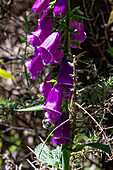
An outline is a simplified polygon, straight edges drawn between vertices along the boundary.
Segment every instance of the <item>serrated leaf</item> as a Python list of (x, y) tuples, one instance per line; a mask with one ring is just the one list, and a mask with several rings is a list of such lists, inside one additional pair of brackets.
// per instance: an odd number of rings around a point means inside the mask
[[(61, 149), (62, 148), (58, 147), (55, 149), (51, 151), (50, 151), (46, 145), (44, 145), (43, 150), (42, 148), (43, 144), (42, 143), (40, 144), (35, 148), (35, 152), (36, 156), (38, 159), (40, 161), (44, 164), (46, 164), (57, 167), (58, 169), (60, 164), (61, 164), (60, 159), (61, 161)], [(41, 149), (42, 149), (41, 154), (40, 152)], [(40, 157), (39, 154), (39, 152), (40, 153)]]
[(11, 74), (10, 76), (9, 72), (8, 74), (6, 70), (0, 68), (0, 77), (1, 77), (9, 79), (15, 80)]
[(27, 108), (19, 109), (15, 111), (34, 111), (43, 110), (44, 106), (45, 105), (39, 105), (35, 106)]
[[(48, 162), (49, 157), (50, 153), (50, 151), (46, 145), (44, 145), (43, 150), (42, 147), (43, 144), (42, 143), (38, 145), (35, 149), (35, 153), (37, 157), (39, 160), (40, 161), (44, 164), (47, 164)], [(41, 154), (40, 151), (42, 148)], [(40, 155), (39, 157), (39, 152), (40, 154)]]

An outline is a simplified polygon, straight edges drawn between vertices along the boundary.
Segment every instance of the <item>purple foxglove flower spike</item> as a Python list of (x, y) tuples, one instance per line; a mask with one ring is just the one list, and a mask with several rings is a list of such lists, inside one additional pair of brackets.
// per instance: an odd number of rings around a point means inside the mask
[(46, 99), (49, 93), (52, 88), (52, 83), (51, 82), (47, 82), (51, 80), (52, 79), (48, 76), (51, 74), (48, 74), (45, 79), (44, 83), (40, 84), (39, 90), (42, 95), (43, 95)]
[(32, 10), (37, 14), (39, 14), (44, 11), (44, 10), (47, 6), (49, 2), (49, 0), (36, 0), (36, 1), (32, 7)]
[(56, 0), (56, 1), (53, 12), (53, 16), (56, 17), (62, 17), (66, 14), (67, 10), (67, 6), (68, 0)]
[[(42, 57), (42, 60), (44, 65), (50, 62), (50, 60), (54, 58), (54, 54), (57, 49), (59, 46), (61, 38), (61, 33), (59, 32), (54, 32), (48, 36), (40, 46), (37, 46), (37, 52), (41, 52), (40, 53)], [(36, 52), (35, 53), (36, 55)], [(56, 58), (56, 55), (55, 56)]]
[[(62, 125), (55, 130), (55, 136), (52, 140), (52, 142), (56, 144), (57, 145), (61, 146), (61, 144), (63, 144), (71, 142), (70, 135), (70, 122), (68, 121)], [(68, 119), (66, 114), (64, 113), (63, 112), (60, 118), (61, 119), (58, 119), (55, 123), (55, 128)]]
[[(72, 38), (79, 41), (79, 43), (83, 42), (86, 38), (86, 33), (84, 31), (84, 23), (82, 19), (82, 23), (76, 22), (78, 21), (73, 20), (72, 22), (71, 20), (71, 29), (77, 29), (77, 31), (79, 34), (79, 35), (72, 33), (70, 33), (71, 38)], [(70, 45), (74, 48), (78, 47), (72, 42), (70, 42)]]
[(56, 86), (55, 84), (55, 88), (59, 90), (63, 96), (65, 100), (66, 99), (70, 99), (73, 93), (70, 89), (73, 88), (73, 78), (69, 75), (73, 73), (73, 68), (68, 64), (68, 60), (67, 60), (61, 65), (58, 75), (58, 80)]
[(47, 118), (48, 118), (54, 123), (59, 119), (62, 113), (60, 111), (62, 103), (62, 96), (60, 92), (56, 89), (55, 88), (54, 86), (49, 93), (47, 99), (45, 107), (43, 109), (47, 111), (45, 115)]
[(41, 71), (44, 67), (44, 66), (42, 62), (41, 55), (39, 54), (32, 60), (27, 60), (26, 59), (25, 64), (27, 67), (28, 71), (32, 73), (32, 79), (34, 79), (39, 75)]

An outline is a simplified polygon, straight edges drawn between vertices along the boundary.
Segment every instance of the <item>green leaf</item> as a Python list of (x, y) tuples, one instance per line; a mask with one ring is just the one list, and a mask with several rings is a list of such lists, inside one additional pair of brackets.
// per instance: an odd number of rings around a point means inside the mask
[[(35, 148), (35, 152), (36, 156), (38, 159), (40, 161), (44, 164), (46, 164), (57, 167), (58, 169), (61, 165), (61, 147), (57, 146), (57, 148), (51, 151), (50, 151), (46, 145), (44, 145), (43, 150), (42, 148), (43, 144), (42, 143), (40, 144)], [(41, 149), (42, 149), (41, 154), (40, 152)], [(39, 152), (40, 153), (40, 157), (39, 154)]]
[(90, 19), (76, 14), (75, 13), (72, 17), (72, 21), (74, 19), (78, 22), (82, 23), (82, 19), (86, 20), (90, 20), (90, 21), (94, 19)]
[[(42, 147), (43, 145), (43, 143), (39, 144), (35, 149), (35, 153), (38, 159), (40, 161), (44, 164), (47, 164), (48, 162), (49, 157), (51, 157), (50, 152), (50, 151), (46, 145), (44, 145), (43, 150)], [(42, 148), (42, 152), (41, 150), (41, 154), (40, 151)], [(39, 152), (40, 154), (40, 156), (39, 156)], [(39, 158), (38, 158), (38, 157), (39, 157)]]
[(15, 111), (32, 111), (43, 110), (44, 105), (38, 105), (36, 106), (35, 106), (27, 108), (19, 109)]
[(80, 49), (82, 49), (79, 43), (79, 41), (72, 38), (71, 37), (71, 42), (72, 42)]
[(6, 70), (0, 68), (0, 77), (6, 78), (9, 79), (16, 80), (13, 78), (14, 77), (9, 74), (9, 72), (8, 74)]
[(82, 144), (81, 145), (79, 144), (76, 146), (77, 147), (70, 152), (78, 152), (82, 150), (85, 146), (89, 146), (97, 149), (100, 149), (105, 152), (109, 154), (111, 154), (111, 151), (109, 145), (102, 144), (98, 142), (96, 143)]
[(79, 145), (79, 143), (74, 150), (73, 148), (73, 152), (78, 152), (82, 150), (86, 145), (84, 144)]
[(111, 154), (111, 151), (109, 145), (102, 144), (98, 142), (96, 143), (90, 143), (86, 145), (92, 147), (99, 149), (100, 149), (105, 152), (109, 154)]

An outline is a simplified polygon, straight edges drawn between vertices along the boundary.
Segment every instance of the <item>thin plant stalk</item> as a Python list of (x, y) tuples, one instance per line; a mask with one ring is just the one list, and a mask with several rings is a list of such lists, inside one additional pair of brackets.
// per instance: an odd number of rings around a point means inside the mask
[[(69, 55), (70, 53), (70, 31), (69, 33), (66, 29), (65, 33), (65, 37), (64, 48), (64, 56), (62, 60), (63, 63)], [(68, 150), (63, 150), (65, 144), (63, 145), (62, 146), (62, 151), (63, 149), (62, 154), (62, 170), (69, 170), (69, 164), (70, 154), (66, 151)], [(69, 29), (70, 27), (70, 21), (71, 23), (70, 18), (70, 0), (68, 0), (67, 10), (66, 19), (66, 25)], [(69, 118), (68, 104), (68, 100), (63, 100), (63, 105), (64, 105), (66, 109), (66, 113)]]

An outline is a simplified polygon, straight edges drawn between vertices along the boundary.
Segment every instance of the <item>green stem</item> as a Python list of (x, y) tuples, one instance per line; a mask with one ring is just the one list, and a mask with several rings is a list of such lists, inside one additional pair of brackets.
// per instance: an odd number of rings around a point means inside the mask
[[(66, 59), (68, 55), (69, 57), (70, 51), (70, 31), (69, 33), (66, 29), (65, 34), (64, 49), (64, 56), (62, 60), (62, 64)], [(69, 151), (68, 153), (66, 149), (62, 151), (62, 170), (69, 170), (69, 160), (70, 156)], [(70, 21), (71, 23), (70, 18), (70, 0), (68, 0), (67, 10), (66, 19), (66, 25), (69, 29), (70, 27)], [(66, 113), (69, 118), (68, 104), (68, 100), (63, 100), (63, 107), (66, 112)], [(62, 150), (64, 145), (65, 147), (65, 145), (66, 144), (62, 145)]]
[(69, 151), (68, 153), (65, 149), (62, 154), (62, 170), (69, 170), (69, 160), (70, 156)]
[[(62, 64), (66, 59), (68, 55), (69, 57), (70, 51), (70, 31), (69, 33), (66, 29), (65, 31), (65, 35), (64, 46), (64, 56), (62, 60)], [(65, 23), (68, 28), (70, 28), (70, 22), (71, 24), (70, 15), (70, 0), (68, 0), (67, 10), (66, 19)]]

